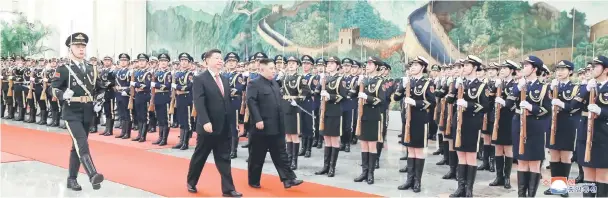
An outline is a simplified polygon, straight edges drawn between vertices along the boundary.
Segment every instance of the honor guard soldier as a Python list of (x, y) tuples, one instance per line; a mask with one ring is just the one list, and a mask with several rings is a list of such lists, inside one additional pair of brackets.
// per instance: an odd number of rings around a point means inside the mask
[(73, 141), (69, 162), (69, 176), (67, 182), (67, 188), (77, 191), (82, 189), (76, 179), (81, 162), (95, 190), (100, 189), (104, 176), (96, 171), (89, 149), (88, 140), (88, 129), (94, 115), (100, 109), (95, 109), (93, 102), (98, 93), (103, 93), (104, 89), (101, 79), (98, 78), (98, 73), (96, 68), (89, 64), (85, 63), (84, 57), (86, 52), (86, 46), (89, 40), (87, 35), (83, 33), (75, 33), (66, 39), (65, 43), (69, 48), (70, 63), (58, 67), (54, 75), (51, 85), (54, 96), (60, 100), (65, 102), (63, 108), (63, 115), (62, 119), (65, 120), (67, 129)]
[[(578, 124), (576, 142), (575, 149), (572, 156), (573, 162), (577, 162), (578, 170), (578, 175), (575, 179), (576, 184), (584, 182), (584, 170), (581, 164), (582, 163), (578, 163), (580, 149), (585, 149), (584, 145), (586, 140), (586, 136), (588, 119), (588, 108), (584, 105), (580, 107), (581, 115), (581, 119)], [(578, 71), (579, 89), (580, 94), (580, 90), (586, 88), (587, 81), (591, 79), (591, 72), (589, 72), (589, 68), (592, 68), (593, 63), (591, 62), (587, 62), (587, 66), (579, 69)], [(581, 147), (578, 146), (581, 145)]]
[(132, 110), (128, 108), (129, 100), (129, 91), (131, 76), (132, 71), (129, 68), (130, 61), (130, 57), (127, 53), (123, 53), (119, 55), (119, 68), (115, 72), (116, 79), (117, 83), (115, 87), (115, 94), (118, 112), (120, 118), (121, 124), (121, 132), (116, 138), (128, 139), (131, 137), (132, 121)]
[(61, 111), (60, 106), (61, 105), (59, 100), (55, 97), (54, 96), (52, 91), (52, 87), (50, 87), (51, 83), (50, 83), (54, 76), (58, 65), (58, 60), (55, 58), (53, 58), (49, 60), (49, 68), (46, 72), (44, 77), (43, 82), (47, 84), (47, 88), (45, 89), (46, 99), (47, 100), (50, 107), (51, 121), (52, 122), (46, 123), (44, 123), (48, 126), (56, 127), (60, 126)]
[(276, 74), (275, 74), (275, 80), (280, 80), (276, 78), (277, 77), (279, 76), (284, 77), (285, 75), (286, 65), (287, 63), (286, 58), (282, 55), (276, 55), (273, 61), (274, 61), (277, 70), (278, 70)]
[[(593, 126), (592, 130), (587, 129), (577, 137), (577, 162), (583, 166), (584, 172), (584, 179), (583, 183), (591, 184), (595, 183), (595, 193), (592, 186), (589, 191), (583, 193), (583, 197), (608, 197), (608, 159), (605, 151), (608, 150), (606, 137), (608, 137), (608, 131), (605, 126), (608, 125), (607, 119), (608, 105), (608, 85), (606, 85), (608, 80), (608, 58), (604, 56), (599, 56), (593, 59), (590, 74), (591, 79), (587, 82), (586, 87), (581, 87), (580, 93), (572, 102), (575, 108), (586, 106), (589, 112), (589, 117), (587, 121), (592, 123), (585, 123), (589, 126)], [(591, 95), (595, 96), (591, 100)]]
[(182, 53), (179, 55), (180, 63), (180, 69), (174, 75), (175, 79), (171, 85), (176, 95), (176, 107), (175, 112), (177, 115), (177, 119), (179, 123), (180, 131), (180, 141), (177, 145), (173, 147), (174, 149), (187, 150), (189, 145), (189, 140), (191, 137), (192, 133), (190, 124), (191, 120), (190, 121), (192, 110), (192, 96), (190, 93), (192, 86), (193, 73), (189, 71), (189, 67), (191, 56), (187, 53)]
[[(521, 72), (522, 78), (518, 80), (517, 85), (512, 93), (514, 97), (508, 98), (506, 106), (510, 106), (510, 103), (516, 102), (516, 98), (520, 98), (519, 107), (513, 120), (512, 134), (513, 146), (513, 150), (515, 157), (518, 161), (518, 194), (520, 196), (534, 197), (538, 188), (541, 176), (540, 172), (541, 160), (544, 160), (545, 132), (549, 129), (547, 122), (550, 118), (551, 112), (551, 102), (548, 85), (541, 83), (538, 78), (542, 73), (542, 68), (543, 64), (542, 60), (534, 56), (529, 56), (522, 62), (523, 67)], [(521, 94), (522, 89), (526, 94)], [(522, 119), (526, 119), (522, 123)], [(520, 96), (526, 96), (525, 98)]]
[(482, 139), (479, 143), (481, 148), (478, 154), (482, 160), (482, 164), (478, 168), (478, 170), (487, 170), (490, 172), (495, 172), (494, 155), (495, 148), (491, 143), (491, 134), (493, 130), (494, 122), (494, 117), (493, 113), (495, 109), (494, 101), (496, 97), (495, 94), (495, 81), (498, 68), (498, 63), (492, 62), (483, 68), (484, 72), (478, 73), (478, 76), (480, 76), (486, 84), (486, 89), (488, 92), (489, 106), (484, 115), (482, 128), (481, 131), (481, 137)]
[[(259, 60), (268, 58), (268, 56), (264, 53), (262, 52), (258, 52), (256, 53), (250, 57), (249, 62), (250, 62), (249, 67), (249, 72), (244, 72), (244, 77), (246, 78), (247, 86), (248, 86), (250, 81), (257, 79), (259, 76), (258, 70), (259, 64)], [(255, 123), (251, 123), (251, 116), (248, 114), (250, 113), (246, 104), (241, 108), (246, 110), (245, 111), (241, 113), (243, 116), (244, 122), (248, 123), (243, 126), (244, 129), (247, 134), (248, 138), (251, 130), (255, 130), (255, 126), (254, 128)], [(241, 147), (243, 148), (248, 148), (248, 141), (246, 144)]]
[(16, 112), (18, 109), (18, 114), (14, 121), (23, 121), (25, 116), (26, 108), (26, 104), (25, 106), (27, 91), (27, 87), (25, 87), (25, 83), (26, 79), (29, 80), (29, 76), (26, 78), (24, 78), (24, 72), (30, 69), (23, 66), (25, 60), (20, 56), (16, 56), (16, 64), (13, 68), (13, 96), (15, 104), (14, 107), (16, 107)]
[[(46, 125), (47, 120), (48, 116), (48, 108), (46, 98), (47, 100), (46, 95), (44, 92), (46, 91), (46, 87), (48, 87), (48, 83), (45, 84), (43, 80), (45, 77), (46, 79), (45, 74), (46, 70), (47, 60), (43, 58), (40, 58), (38, 62), (38, 68), (36, 68), (35, 73), (35, 86), (34, 84), (35, 90), (35, 95), (34, 97), (40, 110), (40, 121), (36, 124), (42, 125)], [(44, 94), (44, 97), (42, 97), (43, 95)], [(34, 116), (35, 118), (35, 113)]]
[(159, 64), (158, 69), (154, 73), (153, 81), (150, 84), (151, 89), (154, 89), (152, 97), (153, 104), (149, 104), (154, 106), (154, 112), (159, 130), (159, 137), (157, 141), (152, 143), (161, 146), (167, 145), (170, 128), (169, 130), (169, 111), (170, 105), (172, 98), (171, 85), (174, 79), (172, 73), (168, 69), (170, 60), (170, 56), (166, 53), (162, 53), (158, 56)]
[(305, 82), (307, 90), (310, 90), (310, 94), (304, 94), (302, 100), (297, 103), (306, 111), (312, 113), (312, 115), (300, 114), (300, 129), (302, 139), (301, 141), (302, 147), (297, 156), (303, 156), (308, 159), (311, 155), (311, 149), (314, 145), (315, 139), (315, 119), (319, 116), (315, 112), (315, 102), (313, 98), (315, 97), (313, 93), (316, 87), (313, 83), (314, 78), (314, 74), (312, 74), (312, 67), (314, 59), (308, 55), (303, 55), (299, 61), (296, 57), (291, 57), (286, 61), (288, 65), (291, 64), (297, 64), (302, 66), (302, 82)]
[[(359, 62), (351, 59), (352, 63), (350, 73), (351, 74), (348, 74), (352, 76), (351, 83), (355, 83), (350, 87), (349, 93), (352, 96), (353, 91), (359, 91), (355, 89), (357, 85), (358, 87), (359, 78), (364, 74), (361, 74), (360, 69), (362, 70), (362, 67), (361, 67)], [(357, 100), (352, 98), (351, 96), (352, 104), (352, 120), (351, 127), (350, 144), (356, 144), (358, 139), (357, 134), (356, 136), (356, 131), (358, 107)]]
[[(550, 152), (550, 161), (551, 177), (564, 177), (568, 178), (571, 167), (571, 155), (574, 150), (576, 133), (581, 117), (581, 113), (580, 108), (572, 108), (571, 102), (578, 94), (579, 90), (579, 86), (570, 81), (570, 77), (573, 75), (574, 65), (571, 61), (563, 60), (556, 65), (556, 79), (552, 80), (551, 85), (552, 97), (552, 102), (553, 108), (550, 132), (546, 133), (546, 146)], [(549, 188), (543, 193), (546, 195), (551, 195), (553, 194)], [(562, 195), (566, 197), (567, 193)]]
[[(157, 122), (156, 113), (155, 115), (154, 106), (156, 104), (150, 103), (148, 105), (148, 124), (147, 131), (151, 133), (155, 133), (156, 132)], [(147, 70), (154, 79), (156, 72), (159, 63), (159, 59), (155, 56), (151, 56), (149, 59), (148, 66)], [(150, 90), (150, 98), (152, 98), (152, 90), (155, 89), (151, 87)], [(152, 79), (151, 82), (153, 82)]]
[(2, 95), (0, 99), (0, 118), (4, 118), (5, 111), (7, 106), (6, 105), (6, 97), (7, 99), (6, 93), (8, 92), (4, 91), (8, 89), (8, 82), (7, 77), (5, 77), (9, 67), (9, 66), (6, 56), (5, 58), (4, 56), (0, 58), (0, 74), (1, 86), (2, 93), (0, 93)]
[(451, 93), (447, 97), (447, 102), (456, 106), (455, 111), (455, 117), (452, 121), (451, 133), (453, 134), (454, 142), (454, 149), (457, 151), (459, 162), (457, 169), (457, 173), (458, 189), (449, 197), (473, 196), (473, 187), (475, 180), (477, 169), (476, 153), (477, 153), (479, 138), (479, 132), (482, 128), (483, 116), (484, 111), (488, 109), (489, 103), (486, 90), (486, 84), (481, 80), (477, 78), (477, 71), (481, 71), (482, 60), (475, 56), (470, 55), (463, 61), (462, 78), (456, 79), (455, 86)]
[[(434, 118), (439, 118), (438, 114), (439, 114), (440, 107), (437, 107), (438, 102), (436, 101), (429, 109), (429, 128), (428, 133), (430, 140), (437, 140), (438, 143), (437, 150), (431, 154), (434, 155), (438, 155), (442, 153), (442, 148), (440, 142), (444, 141), (443, 140), (443, 136), (438, 133), (438, 128), (437, 123)], [(439, 81), (441, 69), (440, 65), (431, 65), (428, 79), (433, 82), (431, 87), (431, 91), (434, 97), (434, 92), (437, 88)], [(399, 88), (399, 85), (394, 87)], [(394, 83), (397, 84), (397, 82)]]
[(26, 58), (26, 65), (23, 70), (23, 80), (24, 78), (23, 89), (24, 87), (23, 95), (25, 98), (24, 103), (25, 101), (25, 111), (30, 108), (28, 119), (23, 121), (27, 123), (34, 123), (36, 118), (37, 106), (35, 96), (36, 73), (37, 73), (35, 65), (30, 58)]
[(138, 55), (137, 69), (135, 71), (135, 81), (130, 81), (130, 86), (135, 88), (135, 94), (133, 103), (133, 107), (135, 118), (138, 124), (138, 136), (131, 141), (145, 142), (147, 134), (148, 120), (149, 113), (148, 112), (148, 107), (150, 99), (150, 84), (152, 75), (146, 68), (148, 64), (149, 59), (148, 55), (142, 53)]
[(239, 112), (243, 101), (243, 94), (245, 90), (246, 83), (244, 78), (242, 74), (236, 71), (237, 65), (241, 58), (234, 52), (230, 52), (224, 57), (224, 61), (227, 69), (234, 70), (227, 73), (227, 79), (229, 79), (231, 91), (230, 93), (231, 103), (231, 108), (229, 111), (229, 118), (234, 119), (230, 121), (231, 136), (231, 148), (230, 157), (233, 159), (237, 157), (237, 151), (239, 140), (239, 132), (238, 128), (241, 127), (243, 122), (242, 117)]
[(319, 108), (320, 116), (320, 123), (319, 129), (321, 134), (327, 142), (326, 142), (324, 154), (324, 162), (323, 169), (314, 173), (317, 175), (327, 174), (330, 178), (335, 175), (336, 167), (340, 144), (340, 137), (343, 131), (340, 126), (342, 123), (342, 101), (346, 98), (347, 92), (344, 85), (343, 77), (337, 74), (342, 61), (338, 57), (332, 56), (327, 59), (325, 71), (321, 79), (321, 90), (320, 95), (322, 100)]
[(2, 114), (2, 118), (7, 119), (13, 119), (15, 114), (13, 91), (14, 87), (13, 80), (13, 76), (14, 58), (9, 56), (3, 67), (1, 72), (2, 90), (3, 104), (2, 111), (3, 113), (5, 108), (7, 115)]
[[(352, 125), (354, 118), (354, 110), (356, 106), (355, 100), (351, 96), (347, 96), (342, 103), (342, 128), (343, 134), (342, 132), (340, 147), (340, 151), (350, 152), (350, 145), (353, 126)], [(356, 83), (355, 76), (352, 76), (350, 72), (353, 64), (353, 60), (349, 58), (342, 59), (341, 69), (344, 83), (346, 90), (352, 90)]]
[(350, 91), (351, 96), (357, 95), (358, 101), (358, 107), (362, 108), (358, 110), (357, 119), (357, 136), (360, 140), (362, 163), (362, 171), (361, 175), (354, 179), (354, 182), (361, 182), (365, 180), (370, 185), (374, 183), (374, 171), (375, 162), (377, 159), (377, 142), (381, 142), (383, 137), (382, 134), (383, 120), (381, 107), (386, 100), (384, 100), (385, 90), (382, 89), (383, 81), (380, 68), (383, 63), (381, 60), (375, 57), (369, 57), (365, 71), (366, 76), (360, 76), (357, 80), (356, 91)]
[[(381, 76), (384, 80), (383, 81), (384, 84), (382, 86), (385, 90), (385, 101), (389, 101), (391, 100), (391, 96), (394, 92), (393, 81), (388, 75), (391, 71), (391, 67), (388, 63), (384, 62), (383, 61), (383, 65), (379, 67), (381, 68)], [(376, 144), (378, 152), (378, 159), (380, 159), (382, 151), (384, 148), (384, 143), (386, 139), (387, 130), (389, 117), (388, 116), (389, 103), (383, 103), (383, 109), (382, 111), (384, 120), (384, 124), (382, 128), (383, 132), (382, 133), (383, 137), (382, 139), (383, 141)], [(379, 163), (380, 160), (376, 160), (376, 165), (373, 167), (377, 169), (380, 168)]]
[(509, 103), (509, 106), (506, 105), (506, 99), (516, 97), (512, 95), (513, 90), (516, 85), (516, 82), (514, 78), (521, 69), (519, 64), (510, 60), (506, 60), (503, 64), (499, 65), (499, 71), (498, 78), (494, 81), (494, 85), (490, 88), (489, 93), (495, 96), (494, 102), (494, 106), (488, 115), (488, 129), (491, 141), (495, 148), (495, 155), (496, 177), (494, 181), (489, 184), (489, 186), (502, 186), (506, 189), (511, 189), (510, 178), (513, 160), (513, 153), (512, 148), (513, 146), (511, 134), (513, 117), (517, 108), (517, 103)]
[[(444, 149), (448, 153), (443, 155), (448, 161), (449, 169), (448, 173), (443, 176), (442, 179), (456, 179), (456, 170), (458, 163), (458, 157), (457, 153), (454, 149), (454, 136), (451, 129), (452, 127), (452, 120), (456, 119), (454, 113), (454, 105), (447, 103), (448, 97), (447, 99), (448, 94), (455, 94), (452, 92), (455, 85), (456, 78), (460, 77), (462, 70), (462, 65), (463, 59), (461, 59), (450, 65), (446, 69), (446, 73), (447, 75), (441, 88), (435, 92), (436, 97), (442, 98), (441, 102), (443, 107), (443, 118), (440, 117), (439, 130), (443, 132), (444, 136)], [(441, 165), (439, 162), (436, 164)]]
[(315, 145), (318, 149), (323, 148), (324, 137), (320, 132), (319, 126), (320, 122), (320, 108), (321, 98), (320, 94), (321, 90), (321, 85), (320, 80), (322, 75), (326, 72), (325, 69), (326, 63), (325, 59), (321, 57), (312, 63), (314, 67), (313, 74), (315, 70), (317, 71), (313, 80), (313, 85), (316, 87), (312, 90), (316, 90), (313, 92), (315, 93), (313, 103), (313, 107), (316, 111), (314, 133), (315, 135), (316, 145), (313, 139), (313, 148)]
[[(440, 67), (440, 76), (434, 80), (435, 87), (434, 94), (436, 97), (436, 110), (435, 108), (436, 115), (434, 119), (436, 123), (437, 127), (437, 131), (438, 149), (439, 153), (442, 154), (442, 158), (436, 165), (449, 165), (449, 144), (447, 136), (445, 136), (445, 131), (446, 111), (445, 93), (449, 88), (448, 81), (451, 77), (452, 73), (452, 64), (447, 65), (445, 64)], [(406, 168), (404, 169), (400, 169), (400, 172), (406, 172)], [(406, 119), (402, 118), (403, 122)]]
[(115, 93), (114, 88), (116, 84), (116, 79), (114, 73), (113, 75), (112, 66), (113, 58), (109, 56), (105, 56), (102, 62), (102, 66), (100, 72), (100, 77), (103, 84), (107, 87), (105, 91), (104, 97), (103, 110), (106, 122), (105, 125), (105, 129), (103, 133), (100, 133), (100, 135), (109, 136), (113, 135), (114, 121), (115, 118), (114, 113), (114, 108), (116, 103), (115, 100)]
[(392, 96), (394, 101), (399, 101), (403, 99), (402, 103), (405, 103), (405, 108), (401, 111), (405, 114), (406, 120), (404, 127), (404, 144), (408, 150), (408, 155), (407, 164), (408, 174), (406, 183), (398, 187), (399, 190), (407, 190), (411, 188), (416, 193), (420, 192), (421, 184), (421, 179), (425, 161), (424, 148), (426, 147), (428, 131), (427, 124), (433, 120), (429, 115), (433, 115), (430, 111), (432, 106), (436, 103), (433, 91), (431, 90), (433, 83), (431, 80), (423, 76), (428, 65), (428, 61), (423, 57), (419, 56), (410, 63), (408, 76), (403, 79), (403, 84)]

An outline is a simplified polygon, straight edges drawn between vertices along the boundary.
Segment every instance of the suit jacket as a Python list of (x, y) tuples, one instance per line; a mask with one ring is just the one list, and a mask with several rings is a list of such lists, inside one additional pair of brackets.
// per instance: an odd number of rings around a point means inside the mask
[[(229, 127), (225, 127), (228, 119), (228, 113), (230, 109), (231, 100), (230, 99), (230, 85), (227, 79), (221, 75), (220, 76), (225, 94), (223, 96), (214, 78), (208, 70), (194, 77), (192, 89), (193, 102), (197, 112), (198, 113), (196, 131), (200, 135), (219, 135), (221, 134), (228, 135), (229, 131)], [(203, 125), (207, 123), (211, 123), (214, 131), (211, 133), (204, 132)]]
[(261, 77), (256, 79), (251, 81), (250, 86), (247, 90), (247, 104), (250, 111), (253, 122), (252, 124), (256, 124), (258, 122), (263, 121), (265, 129), (261, 130), (256, 129), (251, 133), (254, 134), (273, 135), (284, 134), (283, 110), (280, 104), (283, 102), (277, 82)]

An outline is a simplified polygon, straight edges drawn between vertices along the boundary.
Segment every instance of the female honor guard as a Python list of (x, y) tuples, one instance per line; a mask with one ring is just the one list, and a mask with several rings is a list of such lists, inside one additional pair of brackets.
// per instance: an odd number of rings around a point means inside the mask
[[(574, 148), (576, 132), (581, 116), (580, 108), (572, 108), (571, 102), (577, 95), (579, 91), (579, 86), (570, 81), (570, 78), (573, 74), (574, 64), (566, 60), (561, 60), (556, 66), (556, 78), (551, 81), (551, 89), (553, 93), (553, 97), (558, 96), (552, 99), (552, 104), (554, 108), (552, 112), (551, 129), (549, 133), (546, 133), (546, 146), (550, 152), (550, 163), (551, 177), (564, 177), (568, 178), (571, 167), (571, 155)], [(552, 195), (550, 188), (543, 193), (546, 195)], [(567, 197), (567, 193), (561, 195)]]
[(447, 97), (449, 93), (453, 97), (454, 92), (453, 87), (454, 89), (456, 79), (460, 77), (462, 73), (462, 63), (464, 60), (460, 59), (452, 65), (452, 69), (448, 72), (448, 76), (452, 76), (446, 79), (446, 85), (442, 88), (440, 92), (436, 92), (436, 97), (445, 97), (444, 118), (446, 120), (442, 120), (443, 124), (442, 127), (440, 124), (440, 130), (444, 130), (444, 139), (447, 144), (449, 170), (447, 174), (442, 177), (442, 179), (456, 179), (456, 171), (459, 159), (456, 150), (454, 150), (454, 135), (451, 130), (454, 126), (451, 121), (456, 120), (454, 113), (455, 109), (453, 104), (448, 104), (447, 100), (449, 99)]
[[(583, 197), (608, 197), (608, 156), (606, 152), (608, 149), (608, 131), (607, 127), (608, 111), (608, 58), (604, 56), (598, 56), (592, 62), (591, 75), (594, 79), (589, 80), (585, 88), (581, 90), (579, 94), (572, 103), (577, 107), (583, 106), (587, 105), (589, 112), (588, 122), (594, 122), (588, 124), (594, 130), (588, 130), (576, 138), (580, 138), (577, 142), (577, 162), (583, 166), (584, 172), (584, 183), (595, 183), (596, 189), (595, 193), (591, 187), (589, 191), (583, 193)], [(594, 92), (595, 97), (590, 99), (591, 92)], [(593, 104), (589, 100), (594, 100)]]
[(487, 85), (486, 88), (488, 92), (489, 100), (489, 109), (487, 109), (484, 118), (481, 132), (483, 140), (482, 159), (482, 164), (478, 168), (478, 170), (487, 170), (490, 172), (495, 172), (495, 165), (494, 160), (495, 147), (491, 143), (491, 134), (493, 130), (494, 122), (494, 116), (493, 112), (495, 112), (495, 102), (496, 95), (495, 91), (496, 87), (495, 88), (496, 83), (495, 82), (497, 78), (498, 64), (493, 62), (484, 68), (485, 72), (484, 81)]
[(338, 75), (338, 68), (340, 64), (340, 59), (334, 56), (330, 56), (326, 62), (325, 73), (321, 80), (321, 84), (323, 88), (320, 93), (322, 100), (320, 111), (321, 120), (319, 129), (321, 134), (326, 142), (324, 153), (324, 162), (323, 169), (314, 173), (317, 175), (327, 174), (329, 178), (334, 176), (339, 150), (340, 142), (340, 138), (342, 131), (341, 122), (342, 124), (342, 107), (341, 103), (344, 98), (346, 98), (346, 90), (342, 80), (342, 76)]
[[(377, 159), (377, 152), (376, 143), (382, 141), (382, 130), (383, 124), (382, 109), (381, 107), (385, 101), (384, 99), (385, 91), (382, 87), (383, 81), (380, 75), (380, 66), (383, 64), (381, 60), (375, 57), (370, 57), (365, 68), (365, 73), (368, 74), (367, 79), (360, 75), (357, 89), (359, 101), (358, 107), (363, 107), (359, 109), (357, 123), (357, 135), (360, 141), (362, 161), (362, 172), (360, 176), (354, 179), (355, 182), (361, 182), (366, 180), (368, 184), (374, 184), (374, 178), (375, 162)], [(361, 83), (363, 86), (363, 92), (358, 92), (361, 88)]]
[(409, 76), (403, 79), (403, 86), (398, 89), (393, 96), (393, 101), (398, 101), (402, 99), (406, 106), (402, 111), (405, 111), (406, 121), (404, 129), (404, 144), (408, 150), (408, 155), (407, 164), (408, 174), (406, 183), (398, 187), (399, 190), (406, 190), (410, 188), (416, 193), (420, 192), (421, 184), (421, 179), (425, 160), (424, 149), (426, 146), (428, 131), (428, 123), (433, 119), (427, 115), (432, 112), (430, 108), (436, 103), (434, 95), (430, 89), (433, 84), (430, 79), (423, 76), (428, 65), (428, 61), (424, 58), (419, 56), (410, 63)]
[[(545, 134), (548, 130), (547, 123), (551, 109), (548, 86), (540, 82), (538, 78), (541, 74), (543, 64), (542, 60), (535, 56), (529, 56), (523, 61), (522, 75), (512, 93), (513, 97), (509, 97), (506, 105), (509, 106), (517, 101), (518, 96), (520, 99), (519, 105), (520, 109), (516, 111), (513, 121), (512, 132), (513, 147), (514, 156), (518, 161), (518, 194), (520, 197), (524, 196), (534, 197), (538, 188), (540, 177), (540, 165), (545, 156), (544, 148)], [(521, 94), (521, 90), (525, 91), (525, 94)], [(520, 96), (526, 96), (525, 98)]]
[(510, 106), (506, 106), (506, 99), (513, 96), (511, 95), (516, 84), (514, 79), (521, 68), (518, 64), (510, 60), (506, 60), (500, 67), (498, 79), (495, 82), (494, 90), (491, 92), (496, 94), (494, 111), (490, 113), (492, 121), (492, 127), (490, 133), (491, 139), (495, 149), (496, 177), (494, 181), (489, 184), (489, 186), (504, 186), (505, 189), (511, 189), (510, 178), (513, 160), (512, 141), (511, 135), (512, 127), (512, 120), (515, 113), (516, 103), (509, 103)]
[[(486, 84), (477, 78), (476, 72), (481, 70), (482, 60), (475, 56), (469, 55), (463, 62), (462, 74), (463, 78), (456, 79), (455, 88), (446, 98), (448, 103), (456, 105), (455, 111), (456, 115), (455, 119), (452, 119), (452, 125), (451, 130), (454, 140), (454, 148), (457, 152), (459, 160), (457, 170), (458, 189), (449, 197), (473, 196), (473, 185), (475, 181), (477, 166), (476, 156), (480, 134), (479, 133), (482, 126), (484, 110), (488, 109), (489, 103), (485, 90)], [(458, 97), (453, 94), (458, 92)]]
[[(578, 175), (575, 179), (576, 184), (584, 182), (584, 170), (581, 164), (582, 163), (578, 163), (578, 157), (579, 149), (584, 149), (586, 138), (588, 118), (588, 110), (586, 106), (582, 105), (580, 108), (581, 114), (581, 119), (578, 124), (576, 141), (575, 146), (575, 150), (573, 153), (572, 161), (577, 162), (578, 170)], [(592, 67), (592, 62), (587, 62), (587, 66), (584, 68), (580, 68), (579, 71), (578, 77), (580, 81), (580, 88), (578, 89), (586, 88), (587, 82), (588, 80), (592, 79), (590, 70)], [(584, 147), (579, 147), (580, 144)]]

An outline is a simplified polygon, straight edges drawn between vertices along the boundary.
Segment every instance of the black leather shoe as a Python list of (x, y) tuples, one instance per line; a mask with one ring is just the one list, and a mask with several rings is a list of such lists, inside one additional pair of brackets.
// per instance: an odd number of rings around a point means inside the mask
[(297, 186), (303, 183), (303, 180), (299, 180), (293, 179), (291, 180), (287, 180), (283, 182), (284, 186), (284, 188), (291, 188), (293, 186)]
[(197, 193), (197, 189), (196, 186), (195, 186), (188, 184), (187, 186), (188, 192), (193, 193)]
[(258, 189), (261, 188), (260, 184), (249, 184), (250, 187)]
[(72, 190), (75, 191), (81, 191), (82, 189), (82, 188), (78, 183), (76, 179), (68, 179), (67, 182), (67, 188)]
[(242, 197), (242, 194), (238, 192), (234, 191), (230, 191), (232, 192), (225, 193), (224, 192), (222, 196), (225, 197)]

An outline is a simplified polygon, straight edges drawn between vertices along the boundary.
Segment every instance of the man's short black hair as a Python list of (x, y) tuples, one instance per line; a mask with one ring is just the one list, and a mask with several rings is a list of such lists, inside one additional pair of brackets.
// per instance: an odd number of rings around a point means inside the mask
[(217, 49), (213, 49), (209, 50), (209, 51), (205, 53), (204, 58), (206, 59), (210, 58), (213, 54), (217, 53), (221, 54), (222, 53), (221, 50)]
[(274, 61), (272, 60), (267, 58), (263, 58), (259, 60), (259, 64), (262, 64), (267, 65), (272, 62)]

